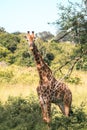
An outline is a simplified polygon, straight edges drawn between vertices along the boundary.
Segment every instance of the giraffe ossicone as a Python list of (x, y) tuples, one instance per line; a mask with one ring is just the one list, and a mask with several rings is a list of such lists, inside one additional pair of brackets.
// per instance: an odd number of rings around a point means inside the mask
[(31, 50), (33, 55), (36, 62), (37, 69), (39, 74), (39, 86), (37, 88), (37, 92), (41, 108), (43, 117), (43, 120), (48, 123), (51, 121), (51, 103), (54, 103), (59, 106), (60, 109), (64, 115), (68, 116), (70, 115), (72, 99), (72, 94), (70, 90), (66, 84), (57, 80), (53, 75), (52, 71), (47, 64), (46, 64), (41, 55), (35, 44), (35, 38), (33, 30), (31, 34), (30, 34), (29, 30), (27, 34), (28, 35), (26, 35), (28, 43), (29, 43), (30, 47)]

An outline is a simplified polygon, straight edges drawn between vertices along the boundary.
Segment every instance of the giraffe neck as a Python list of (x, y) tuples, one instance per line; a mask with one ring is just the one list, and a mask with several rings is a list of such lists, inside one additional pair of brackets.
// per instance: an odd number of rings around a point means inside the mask
[(33, 46), (32, 52), (34, 56), (36, 62), (38, 73), (39, 73), (40, 81), (41, 84), (45, 83), (51, 80), (52, 76), (52, 72), (50, 68), (48, 66), (44, 61), (39, 51), (38, 50), (36, 45), (34, 43)]

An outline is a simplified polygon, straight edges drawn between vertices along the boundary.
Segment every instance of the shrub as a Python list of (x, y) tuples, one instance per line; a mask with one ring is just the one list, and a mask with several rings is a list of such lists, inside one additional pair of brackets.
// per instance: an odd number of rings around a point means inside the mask
[(70, 83), (73, 84), (77, 84), (81, 83), (81, 82), (80, 78), (75, 76), (76, 77), (69, 77), (68, 79), (68, 76), (65, 80)]
[(13, 71), (6, 70), (4, 71), (5, 70), (0, 70), (0, 78), (1, 82), (10, 82), (10, 81), (13, 76)]
[(54, 117), (53, 121), (51, 125), (52, 129), (52, 130), (56, 129), (54, 130), (86, 130), (87, 128), (87, 120), (86, 122), (87, 118), (87, 115), (84, 111), (84, 107), (82, 104), (78, 107), (73, 107), (73, 114), (69, 117), (68, 118), (64, 116), (58, 117), (59, 116), (54, 116)]
[(0, 114), (1, 114), (0, 117), (0, 125), (1, 129), (0, 130), (5, 128), (6, 126), (6, 130), (9, 128), (9, 130), (13, 129), (16, 130), (32, 130), (30, 129), (35, 130), (37, 127), (38, 129), (40, 125), (38, 124), (41, 123), (42, 125), (42, 120), (40, 114), (41, 116), (40, 112), (41, 113), (39, 105), (36, 98), (31, 96), (31, 97), (28, 98), (30, 99), (24, 99), (21, 97), (14, 98), (10, 97), (9, 98), (7, 102), (6, 102), (4, 106), (1, 105), (0, 108), (1, 113)]
[(13, 53), (15, 53), (13, 52), (17, 49), (17, 45), (20, 41), (20, 38), (15, 35), (7, 33), (4, 33), (0, 35), (0, 44), (5, 47)]
[(8, 50), (8, 49), (4, 47), (1, 47), (0, 45), (0, 61), (1, 61), (11, 52), (9, 51)]
[[(45, 124), (42, 120), (41, 114), (41, 110), (36, 96), (32, 95), (31, 95), (25, 99), (21, 97), (12, 98), (14, 97), (9, 97), (7, 101), (4, 105), (1, 102), (0, 105), (0, 130), (47, 130), (48, 128), (47, 124)], [(73, 112), (72, 116), (67, 118), (68, 117), (62, 116), (61, 116), (57, 110), (57, 108), (53, 106), (52, 109), (52, 121), (50, 125), (51, 129), (54, 130), (87, 130), (87, 116), (85, 112), (84, 111), (84, 106), (82, 103), (78, 108), (74, 107), (73, 108)]]

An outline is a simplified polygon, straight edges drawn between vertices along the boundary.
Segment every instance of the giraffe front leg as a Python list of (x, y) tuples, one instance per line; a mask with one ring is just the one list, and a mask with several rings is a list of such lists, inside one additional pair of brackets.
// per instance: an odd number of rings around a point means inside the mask
[(40, 103), (42, 111), (43, 119), (46, 123), (49, 123), (51, 119), (50, 120), (51, 107), (51, 103), (47, 100), (48, 99), (41, 96), (40, 97)]
[(48, 100), (46, 96), (41, 96), (43, 95), (42, 92), (41, 92), (39, 87), (38, 86), (37, 91), (38, 95), (41, 108), (43, 119), (46, 123), (50, 123), (50, 118), (51, 108), (51, 104), (49, 100), (49, 98)]

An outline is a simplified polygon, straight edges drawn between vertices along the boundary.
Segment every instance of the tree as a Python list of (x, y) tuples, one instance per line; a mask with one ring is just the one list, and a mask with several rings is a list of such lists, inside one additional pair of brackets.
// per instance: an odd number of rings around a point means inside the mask
[(17, 48), (17, 44), (20, 43), (20, 38), (13, 34), (6, 33), (2, 33), (0, 36), (0, 45), (5, 47), (13, 53), (14, 53), (14, 52)]
[(55, 36), (49, 32), (45, 31), (37, 33), (37, 36), (43, 40), (43, 41), (47, 41), (53, 38)]
[(72, 40), (77, 43), (81, 43), (82, 44), (87, 42), (87, 37), (86, 39), (87, 35), (87, 21), (86, 12), (86, 8), (81, 5), (77, 3), (73, 4), (73, 3), (69, 1), (69, 3), (67, 7), (63, 5), (59, 4), (58, 5), (58, 14), (59, 18), (58, 19), (55, 23), (58, 27), (58, 30), (66, 31), (72, 28), (73, 32), (72, 30), (69, 34), (68, 40)]
[(83, 0), (84, 3), (86, 7), (86, 12), (87, 10), (87, 0)]
[(4, 28), (2, 27), (0, 27), (0, 33), (1, 33), (4, 32), (2, 33), (6, 32)]
[[(66, 38), (66, 40), (73, 41), (75, 42), (78, 47), (78, 49), (74, 51), (72, 57), (71, 55), (69, 60), (68, 58), (68, 61), (67, 61), (57, 69), (61, 71), (63, 67), (64, 67), (68, 64), (71, 64), (71, 68), (70, 66), (68, 73), (64, 76), (64, 78), (70, 75), (71, 75), (73, 69), (76, 65), (76, 69), (80, 69), (87, 70), (87, 12), (86, 12), (87, 10), (86, 5), (84, 8), (83, 4), (75, 3), (75, 4), (68, 0), (68, 4), (69, 5), (65, 6), (61, 4), (57, 4), (58, 10), (58, 19), (52, 24), (56, 24), (59, 33), (58, 34), (56, 38), (56, 41), (59, 41), (59, 39)], [(65, 34), (61, 34), (62, 31)], [(85, 0), (86, 2), (87, 4), (87, 0)], [(60, 33), (60, 37), (59, 35)]]

